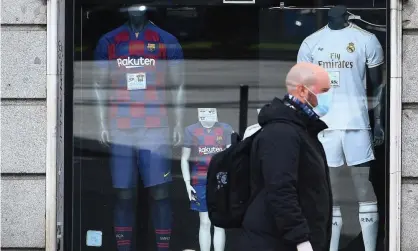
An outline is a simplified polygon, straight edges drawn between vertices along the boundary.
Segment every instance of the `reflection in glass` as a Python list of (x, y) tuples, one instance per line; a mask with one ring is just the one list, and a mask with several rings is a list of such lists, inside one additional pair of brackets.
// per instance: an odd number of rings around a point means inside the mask
[[(199, 153), (225, 148), (229, 143), (231, 130), (239, 128), (239, 85), (249, 85), (249, 107), (247, 136), (259, 129), (256, 110), (276, 96), (280, 98), (285, 94), (284, 80), (287, 72), (297, 61), (298, 52), (303, 50), (303, 40), (328, 24), (327, 10), (272, 10), (255, 6), (165, 6), (131, 5), (121, 6), (101, 4), (96, 6), (76, 3), (75, 33), (74, 128), (75, 161), (74, 172), (76, 192), (74, 210), (74, 247), (78, 250), (98, 248), (87, 245), (90, 232), (103, 231), (103, 239), (100, 248), (104, 250), (210, 250), (232, 250), (239, 230), (227, 230), (212, 228), (204, 206), (204, 179), (207, 163), (202, 165)], [(368, 181), (369, 170), (361, 167), (355, 168), (333, 168), (334, 200), (339, 202), (335, 210), (334, 226), (340, 250), (364, 250), (363, 229), (374, 224), (367, 220), (376, 216), (375, 198)], [(362, 68), (355, 67), (343, 70), (356, 70), (361, 77), (367, 76), (366, 89), (358, 87), (361, 95), (353, 96), (349, 103), (340, 102), (340, 113), (347, 121), (349, 111), (354, 111), (350, 104), (359, 100), (367, 103), (366, 113), (357, 114), (367, 126), (365, 117), (376, 108), (374, 83), (380, 84), (381, 80), (375, 81), (364, 63)], [(341, 53), (335, 59), (349, 56), (345, 61), (367, 60), (369, 65), (380, 64), (380, 56), (369, 50), (365, 52), (361, 42), (344, 36), (334, 36), (326, 40)], [(344, 142), (360, 142), (373, 134), (377, 117), (371, 114), (370, 127), (360, 133), (323, 132)], [(307, 58), (328, 63), (328, 47), (310, 43)], [(384, 11), (352, 11), (369, 22), (384, 24), (386, 19)], [(364, 24), (355, 19), (352, 23), (374, 34), (385, 49), (385, 30)], [(201, 121), (198, 108), (216, 107), (217, 123)], [(342, 71), (332, 75), (333, 81), (343, 83)], [(377, 160), (384, 164), (384, 153), (377, 153), (369, 149)], [(370, 214), (359, 218), (359, 197), (364, 195), (361, 213)], [(383, 170), (384, 166), (370, 162), (372, 170)], [(377, 68), (376, 75), (381, 77), (385, 68), (384, 64)], [(356, 188), (367, 187), (365, 194), (358, 194)], [(347, 163), (346, 149), (338, 147)], [(377, 189), (376, 196), (384, 196), (384, 189)], [(363, 59), (358, 59), (353, 56), (362, 51)], [(379, 228), (383, 226), (380, 213)], [(330, 120), (331, 125), (341, 121)], [(308, 56), (314, 47), (314, 55)]]

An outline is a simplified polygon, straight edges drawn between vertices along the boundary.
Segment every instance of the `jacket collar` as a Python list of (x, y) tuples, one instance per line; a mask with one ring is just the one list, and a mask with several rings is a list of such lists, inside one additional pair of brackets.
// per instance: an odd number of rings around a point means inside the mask
[(302, 103), (299, 101), (294, 97), (286, 95), (284, 99), (283, 98), (283, 103), (291, 108), (296, 112), (301, 123), (297, 123), (304, 126), (303, 127), (311, 134), (317, 135), (320, 132), (328, 128), (328, 127), (319, 117), (316, 113), (314, 113), (312, 109), (307, 106), (307, 105)]

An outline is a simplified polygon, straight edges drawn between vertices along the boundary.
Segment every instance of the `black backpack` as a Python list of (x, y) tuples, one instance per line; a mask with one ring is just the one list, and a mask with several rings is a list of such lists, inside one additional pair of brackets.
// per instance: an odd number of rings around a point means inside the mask
[(262, 129), (241, 141), (234, 143), (228, 148), (223, 151), (218, 153), (213, 156), (210, 162), (207, 175), (206, 196), (209, 218), (213, 225), (222, 228), (240, 228), (246, 211), (253, 198), (256, 195), (251, 187), (250, 172), (251, 163), (250, 162), (251, 149), (255, 138)]

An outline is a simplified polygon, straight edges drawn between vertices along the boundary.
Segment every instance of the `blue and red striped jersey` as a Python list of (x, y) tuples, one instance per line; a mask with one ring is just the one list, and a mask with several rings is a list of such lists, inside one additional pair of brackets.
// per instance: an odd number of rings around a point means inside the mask
[(178, 41), (174, 36), (158, 27), (151, 22), (148, 22), (142, 31), (138, 33), (133, 32), (129, 25), (125, 24), (101, 37), (95, 50), (95, 67), (106, 67), (110, 75), (111, 85), (110, 95), (109, 121), (111, 129), (126, 129), (142, 127), (168, 127), (168, 122), (166, 92), (167, 91), (166, 80), (166, 74), (170, 67), (183, 62), (183, 51)]
[(229, 124), (217, 122), (212, 128), (205, 128), (198, 122), (185, 128), (184, 141), (184, 147), (191, 149), (192, 175), (192, 185), (206, 185), (206, 178), (210, 161), (213, 155), (224, 150), (227, 146), (231, 144), (231, 134), (233, 133), (233, 129)]

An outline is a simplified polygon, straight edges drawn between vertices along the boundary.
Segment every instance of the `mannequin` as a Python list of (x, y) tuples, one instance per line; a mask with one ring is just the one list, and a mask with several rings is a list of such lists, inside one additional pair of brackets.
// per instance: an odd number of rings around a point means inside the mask
[[(183, 102), (184, 98), (183, 85), (183, 55), (181, 47), (175, 37), (158, 27), (147, 19), (146, 6), (133, 5), (123, 10), (129, 14), (127, 23), (102, 36), (95, 50), (95, 66), (97, 74), (93, 77), (96, 96), (98, 102), (97, 111), (100, 124), (100, 140), (102, 144), (110, 148), (112, 181), (115, 190), (116, 200), (114, 212), (114, 227), (118, 251), (132, 251), (132, 232), (135, 219), (134, 199), (137, 180), (136, 167), (141, 177), (144, 185), (148, 189), (152, 204), (151, 210), (156, 237), (157, 251), (169, 250), (169, 245), (171, 233), (171, 211), (169, 193), (169, 184), (172, 180), (170, 163), (171, 149), (171, 138), (167, 113), (165, 88), (161, 88), (168, 81), (174, 86), (172, 95), (174, 100), (176, 121), (173, 131), (174, 145), (178, 145), (182, 140)], [(105, 100), (111, 100), (107, 110)]]
[[(208, 210), (206, 204), (206, 177), (211, 156), (218, 152), (223, 150), (230, 145), (230, 139), (233, 132), (232, 127), (227, 124), (214, 121), (200, 121), (187, 127), (186, 126), (184, 145), (182, 149), (181, 164), (181, 168), (185, 184), (188, 197), (191, 203), (191, 210), (199, 212), (200, 225), (199, 230), (199, 243), (201, 251), (210, 251), (212, 239), (211, 236), (211, 223), (208, 214)], [(224, 229), (214, 226), (213, 246), (215, 251), (223, 251), (225, 247), (226, 236)], [(192, 169), (192, 174), (190, 174), (190, 167), (189, 163), (191, 156), (193, 164)]]
[[(377, 101), (374, 105), (374, 125), (373, 132), (374, 138), (372, 143), (370, 124), (367, 112), (367, 100), (365, 87), (366, 83), (365, 73), (370, 77), (370, 82), (367, 87), (372, 89), (374, 94), (373, 99), (376, 101), (380, 100), (379, 91), (382, 80), (382, 65), (384, 61), (382, 48), (375, 35), (364, 30), (355, 25), (348, 22), (349, 15), (345, 6), (336, 6), (328, 11), (328, 25), (306, 38), (302, 44), (298, 54), (298, 62), (305, 61), (316, 63), (327, 69), (330, 75), (333, 97), (333, 102), (329, 112), (322, 118), (330, 128), (321, 132), (319, 138), (325, 149), (330, 170), (332, 183), (338, 184), (340, 169), (334, 167), (342, 166), (346, 162), (350, 169), (359, 205), (359, 220), (363, 236), (365, 251), (375, 251), (378, 223), (377, 201), (371, 184), (368, 179), (371, 162), (374, 158), (373, 145), (382, 144), (384, 136), (380, 118), (380, 105)], [(343, 222), (339, 202), (339, 191), (333, 186), (334, 200), (332, 237), (330, 251), (337, 251)]]

